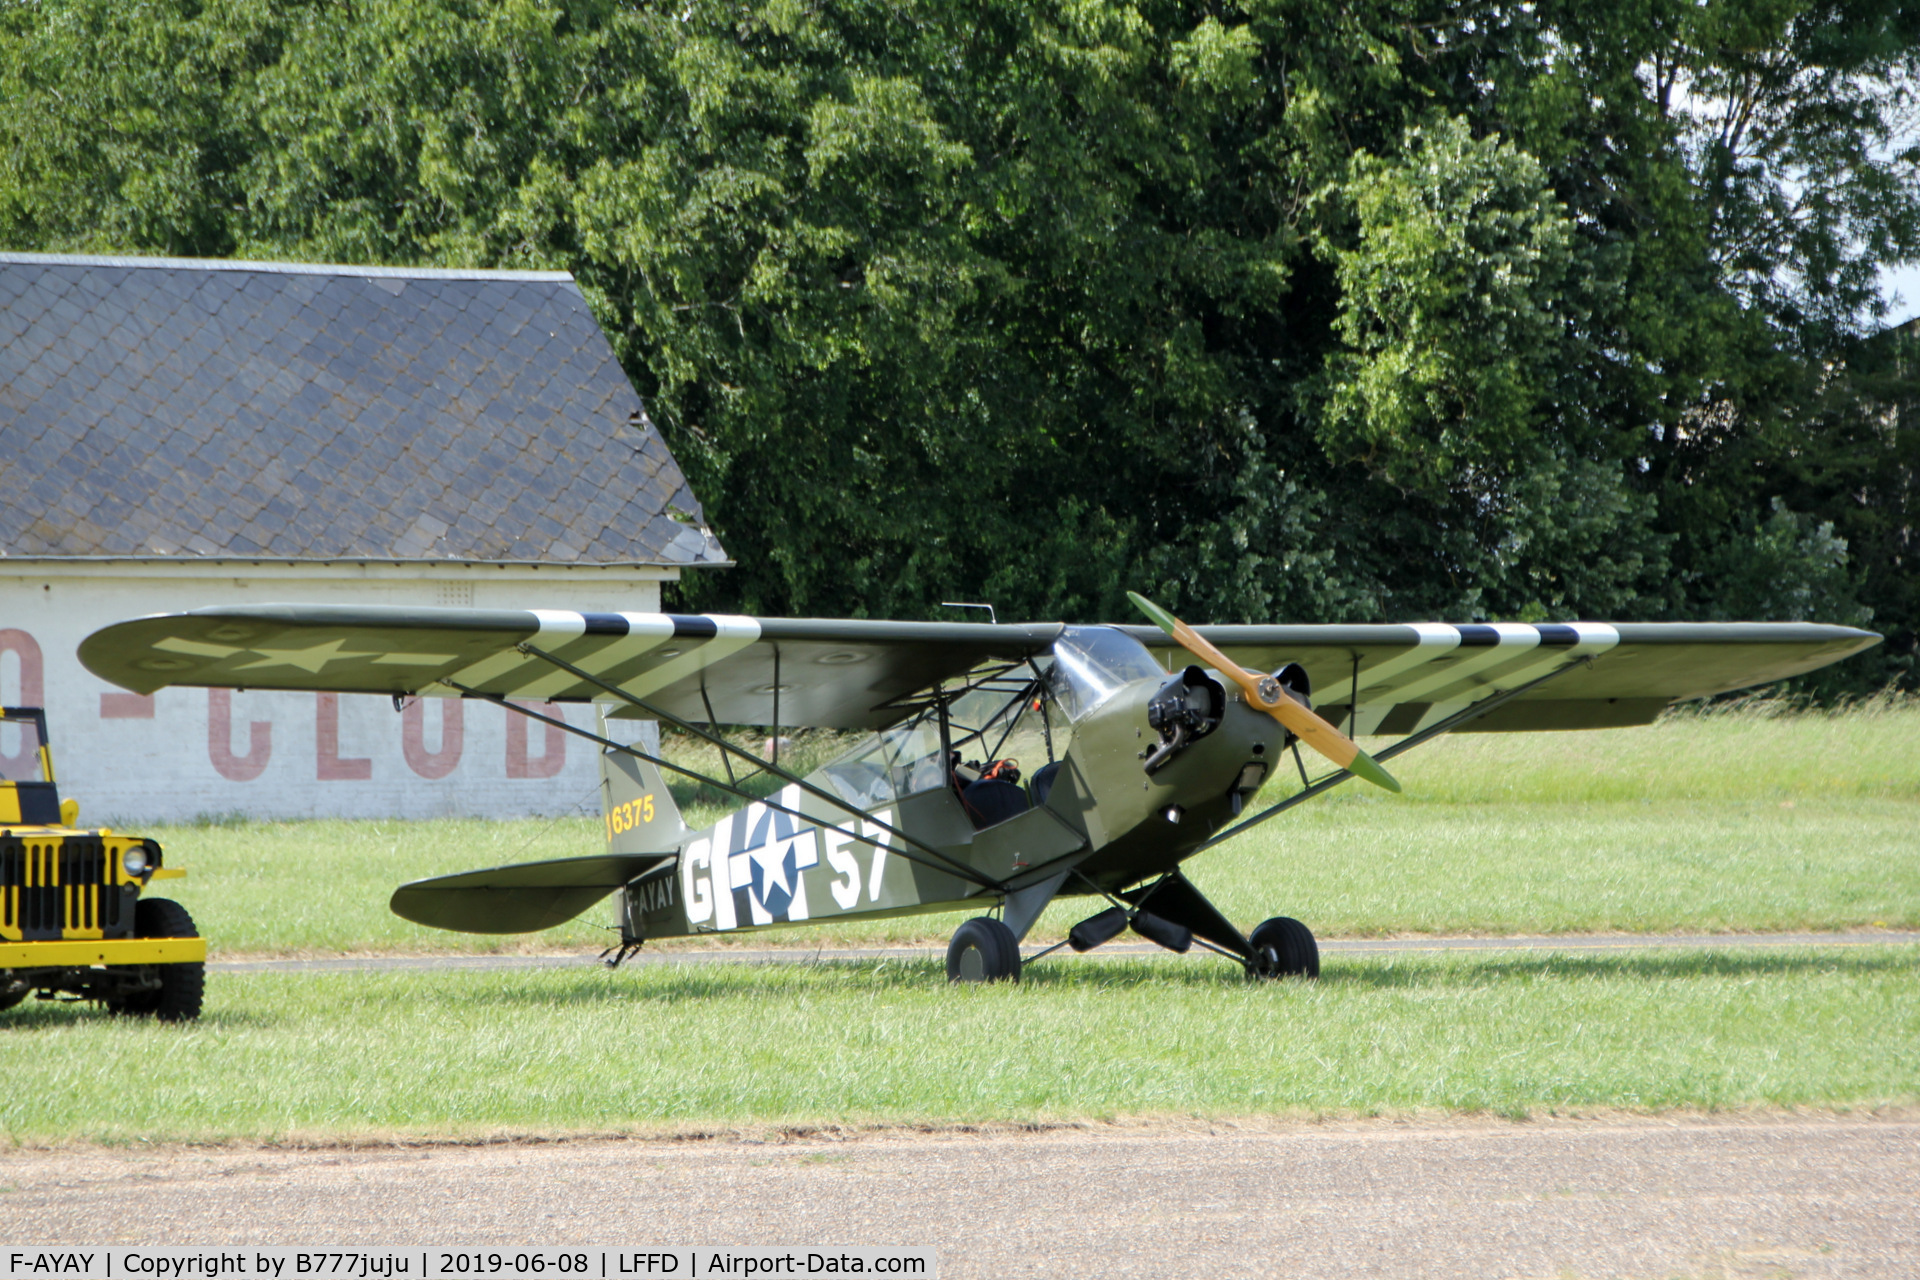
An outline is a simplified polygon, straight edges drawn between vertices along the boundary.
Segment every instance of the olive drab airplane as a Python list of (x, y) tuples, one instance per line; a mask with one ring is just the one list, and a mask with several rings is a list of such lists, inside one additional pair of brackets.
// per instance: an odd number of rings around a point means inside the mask
[[(1446, 732), (1592, 728), (1646, 724), (1674, 702), (1739, 689), (1820, 668), (1878, 642), (1872, 632), (1809, 623), (1189, 626), (1135, 595), (1154, 627), (783, 619), (720, 616), (299, 605), (210, 608), (120, 622), (86, 638), (79, 657), (94, 674), (142, 695), (169, 686), (327, 691), (487, 699), (601, 745), (606, 852), (437, 877), (399, 887), (390, 906), (409, 921), (480, 934), (545, 930), (613, 895), (621, 944), (608, 952), (614, 965), (646, 940), (862, 917), (972, 911), (953, 935), (946, 964), (952, 980), (1018, 979), (1027, 932), (1053, 899), (1084, 897), (1098, 907), (1059, 943), (1084, 952), (1129, 929), (1178, 953), (1197, 945), (1243, 964), (1252, 977), (1318, 974), (1318, 948), (1308, 927), (1283, 915), (1242, 933), (1181, 872), (1188, 858), (1352, 777), (1398, 791), (1385, 762)], [(726, 740), (729, 724), (867, 731), (858, 746), (803, 777)], [(655, 720), (705, 740), (755, 774), (707, 776), (608, 735), (604, 717)], [(687, 828), (665, 783), (663, 769), (696, 778), (747, 802), (709, 827)], [(593, 732), (508, 699), (598, 703), (603, 720)], [(1250, 803), (1276, 768), (1299, 773), (1299, 788), (1256, 813)], [(1352, 741), (1368, 734), (1398, 739), (1371, 756)], [(1301, 746), (1327, 762), (1310, 779)]]

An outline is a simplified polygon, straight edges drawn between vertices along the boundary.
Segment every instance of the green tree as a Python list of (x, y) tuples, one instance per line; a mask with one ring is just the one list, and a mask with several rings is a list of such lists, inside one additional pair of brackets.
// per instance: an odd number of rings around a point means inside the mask
[(1528, 0), (917, 2), (458, 0), (41, 0), (0, 9), (0, 241), (9, 247), (572, 270), (741, 567), (688, 580), (684, 603), (769, 612), (926, 616), (942, 598), (993, 598), (1004, 616), (1127, 617), (1124, 588), (1147, 588), (1190, 615), (1224, 620), (1618, 616), (1677, 617), (1796, 612), (1912, 628), (1912, 575), (1880, 560), (1909, 536), (1910, 434), (1880, 429), (1905, 377), (1870, 351), (1878, 264), (1920, 258), (1920, 160), (1911, 143), (1920, 12), (1909, 0)]

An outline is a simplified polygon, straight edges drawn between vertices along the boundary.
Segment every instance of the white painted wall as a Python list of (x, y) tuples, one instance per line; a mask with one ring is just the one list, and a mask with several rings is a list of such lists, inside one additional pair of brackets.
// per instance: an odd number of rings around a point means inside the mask
[[(223, 604), (342, 603), (655, 611), (669, 569), (340, 563), (323, 565), (0, 560), (0, 705), (44, 704), (62, 793), (80, 800), (87, 824), (180, 820), (235, 813), (255, 818), (501, 816), (599, 813), (598, 767), (593, 744), (482, 703), (426, 698), (399, 715), (384, 697), (166, 688), (146, 700), (119, 690), (84, 670), (75, 654), (81, 639), (102, 626), (145, 614)], [(593, 708), (575, 703), (563, 709), (571, 723), (592, 729)], [(0, 755), (19, 751), (18, 731), (0, 725)], [(622, 740), (631, 740), (640, 726), (616, 721)]]

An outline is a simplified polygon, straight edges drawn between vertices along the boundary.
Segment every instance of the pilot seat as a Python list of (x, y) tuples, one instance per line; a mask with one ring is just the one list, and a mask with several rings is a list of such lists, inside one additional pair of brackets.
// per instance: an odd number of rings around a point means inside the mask
[(1027, 792), (1018, 785), (1020, 774), (1016, 760), (995, 760), (984, 766), (955, 763), (954, 781), (967, 814), (975, 829), (985, 829), (1024, 813), (1031, 807)]

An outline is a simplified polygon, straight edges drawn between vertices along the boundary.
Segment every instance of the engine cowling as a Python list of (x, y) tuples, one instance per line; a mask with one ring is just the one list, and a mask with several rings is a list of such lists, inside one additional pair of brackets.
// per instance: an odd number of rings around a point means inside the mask
[(1149, 724), (1159, 735), (1159, 740), (1146, 756), (1145, 771), (1152, 775), (1189, 744), (1204, 737), (1218, 727), (1227, 704), (1224, 687), (1197, 665), (1190, 665), (1168, 678), (1150, 700), (1147, 711)]

